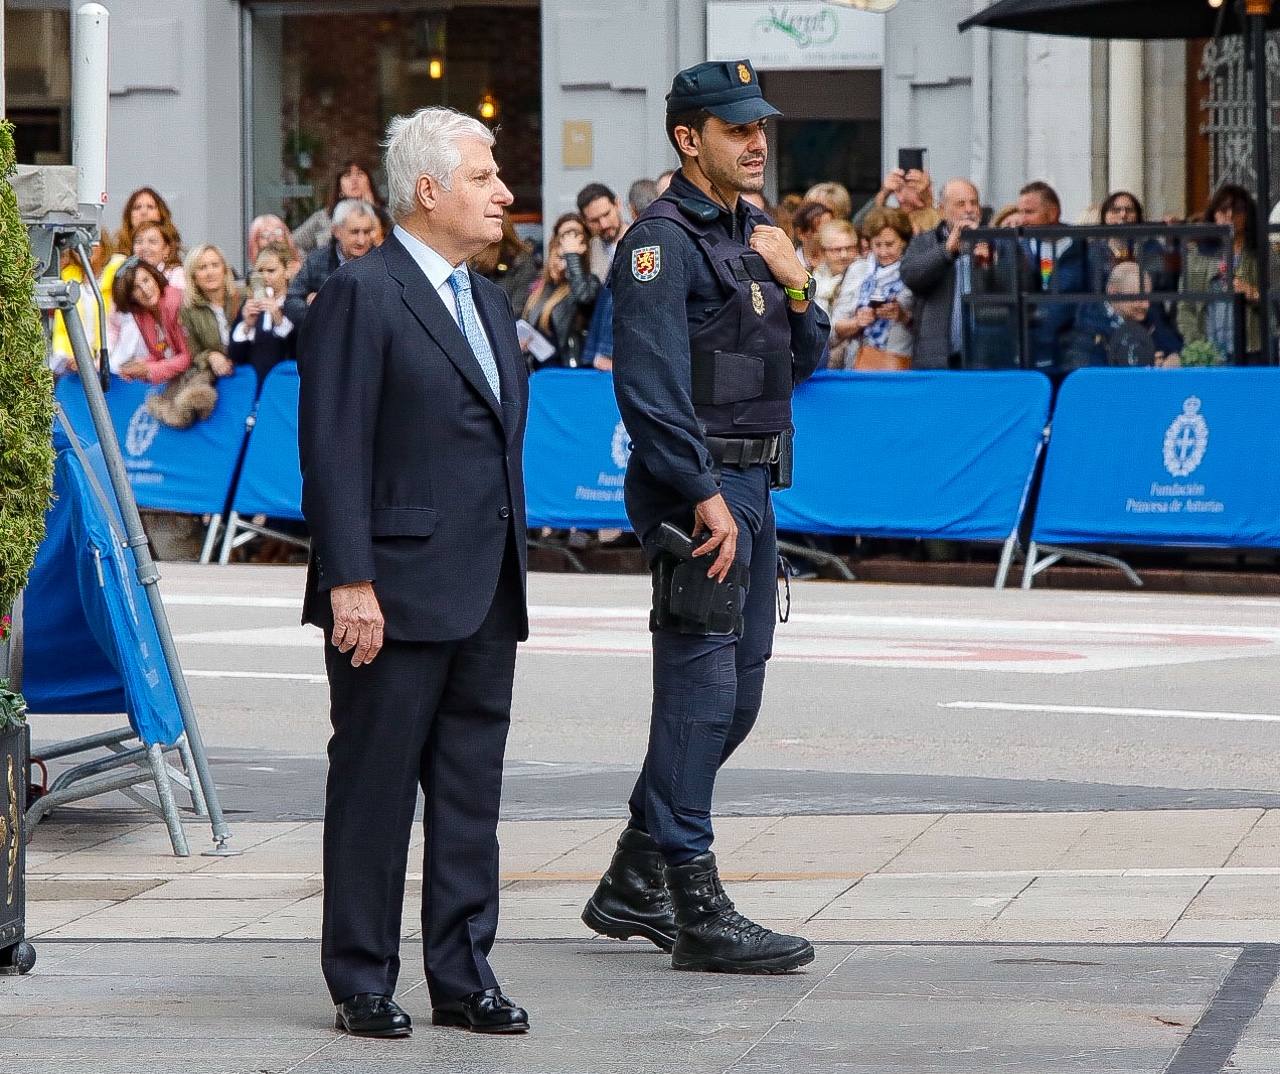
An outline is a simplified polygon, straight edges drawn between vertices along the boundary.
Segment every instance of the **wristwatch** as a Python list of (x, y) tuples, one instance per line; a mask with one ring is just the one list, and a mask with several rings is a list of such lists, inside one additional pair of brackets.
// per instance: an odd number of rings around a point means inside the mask
[(784, 292), (789, 299), (799, 302), (806, 301), (812, 301), (816, 293), (816, 280), (813, 274), (809, 274), (805, 287), (801, 289), (790, 288), (784, 286)]

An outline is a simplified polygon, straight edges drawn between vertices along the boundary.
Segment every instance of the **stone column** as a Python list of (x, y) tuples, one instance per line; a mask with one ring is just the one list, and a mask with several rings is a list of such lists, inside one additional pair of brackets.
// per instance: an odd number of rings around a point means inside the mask
[(1144, 72), (1142, 42), (1116, 40), (1109, 44), (1108, 115), (1108, 185), (1110, 191), (1126, 189), (1142, 199), (1145, 189), (1145, 146), (1143, 80)]

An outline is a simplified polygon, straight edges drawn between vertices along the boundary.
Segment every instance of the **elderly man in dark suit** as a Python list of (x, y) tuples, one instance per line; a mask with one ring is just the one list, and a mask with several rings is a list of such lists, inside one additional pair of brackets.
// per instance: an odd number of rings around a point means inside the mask
[(374, 247), (379, 226), (376, 208), (371, 203), (358, 199), (344, 199), (334, 207), (331, 242), (311, 252), (307, 257), (289, 287), (284, 307), (285, 314), (295, 326), (301, 326), (312, 302), (329, 276), (348, 261), (358, 259)]
[(325, 629), (332, 726), (325, 817), (322, 964), (341, 1030), (359, 1036), (405, 1036), (411, 1019), (394, 1001), (408, 847), (419, 786), (425, 794), (422, 933), (433, 1023), (492, 1033), (524, 1032), (528, 1015), (502, 993), (488, 961), (498, 918), (498, 811), (517, 642), (527, 636), (522, 445), (527, 407), (527, 378), (509, 302), (500, 288), (469, 272), (467, 260), (501, 238), (503, 211), (513, 200), (493, 161), (491, 132), (476, 120), (440, 107), (393, 120), (386, 145), (391, 208), (399, 224), (381, 247), (338, 268), (319, 291), (302, 330), (299, 351), (303, 509), (313, 537), (303, 619)]
[(960, 275), (971, 273), (973, 256), (962, 250), (964, 232), (980, 226), (981, 204), (978, 189), (965, 179), (952, 179), (943, 186), (940, 201), (943, 222), (935, 229), (918, 235), (910, 242), (901, 264), (901, 278), (915, 298), (915, 338), (913, 352), (913, 369), (959, 368), (963, 347), (962, 295), (966, 288), (957, 285)]

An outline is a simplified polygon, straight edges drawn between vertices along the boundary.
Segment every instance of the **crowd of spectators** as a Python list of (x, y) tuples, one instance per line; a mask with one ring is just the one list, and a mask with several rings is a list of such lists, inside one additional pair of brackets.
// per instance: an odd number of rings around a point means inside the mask
[[(1021, 364), (1019, 327), (1009, 305), (964, 302), (965, 294), (1032, 293), (1026, 333), (1031, 367), (1059, 369), (1101, 364), (1179, 365), (1188, 349), (1218, 362), (1235, 353), (1237, 332), (1251, 355), (1261, 350), (1255, 204), (1242, 187), (1223, 186), (1197, 220), (1231, 228), (1231, 249), (1161, 237), (1079, 240), (1068, 230), (1051, 239), (1016, 238), (977, 243), (965, 239), (971, 228), (1051, 227), (1062, 223), (1059, 195), (1046, 182), (1028, 182), (1013, 205), (986, 207), (974, 183), (952, 178), (935, 194), (933, 179), (920, 169), (888, 172), (875, 196), (857, 208), (843, 184), (825, 181), (773, 205), (751, 198), (793, 237), (798, 257), (816, 276), (816, 300), (831, 317), (830, 370), (884, 370), (1006, 367)], [(245, 273), (219, 247), (202, 243), (187, 251), (167, 201), (151, 186), (134, 191), (124, 205), (119, 229), (96, 249), (94, 266), (107, 309), (105, 341), (86, 287), (80, 311), (95, 349), (105, 343), (113, 373), (161, 386), (147, 403), (158, 420), (182, 429), (206, 417), (216, 404), (218, 381), (242, 365), (254, 369), (261, 382), (275, 365), (294, 358), (297, 332), (316, 293), (337, 267), (380, 244), (393, 226), (368, 166), (352, 159), (336, 170), (325, 204), (293, 231), (276, 214), (255, 217), (247, 232)], [(502, 286), (517, 314), (530, 368), (612, 369), (612, 301), (607, 278), (625, 228), (666, 191), (672, 172), (631, 182), (623, 200), (606, 183), (589, 182), (541, 237), (546, 244), (525, 239), (507, 219), (502, 240), (474, 259), (472, 268)], [(1142, 202), (1128, 191), (1115, 191), (1081, 220), (1113, 228), (1144, 223)], [(75, 360), (60, 320), (54, 327), (49, 360), (57, 373), (74, 372)], [(1078, 304), (1033, 301), (1035, 293), (1091, 293), (1097, 300)], [(1152, 301), (1137, 294), (1222, 295), (1222, 301)], [(67, 262), (63, 278), (83, 282), (80, 264)]]

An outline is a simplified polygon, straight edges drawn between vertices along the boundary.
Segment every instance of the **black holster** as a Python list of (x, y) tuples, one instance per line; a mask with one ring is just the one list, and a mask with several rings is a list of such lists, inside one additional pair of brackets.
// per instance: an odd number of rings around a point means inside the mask
[[(651, 629), (699, 636), (741, 634), (743, 627), (743, 600), (747, 577), (745, 567), (735, 559), (724, 582), (708, 577), (707, 572), (715, 559), (715, 552), (699, 557), (691, 556), (692, 540), (680, 533), (681, 540), (665, 540), (660, 536), (660, 550), (651, 567), (653, 580), (653, 606), (650, 623)], [(676, 534), (675, 527), (663, 526)]]

